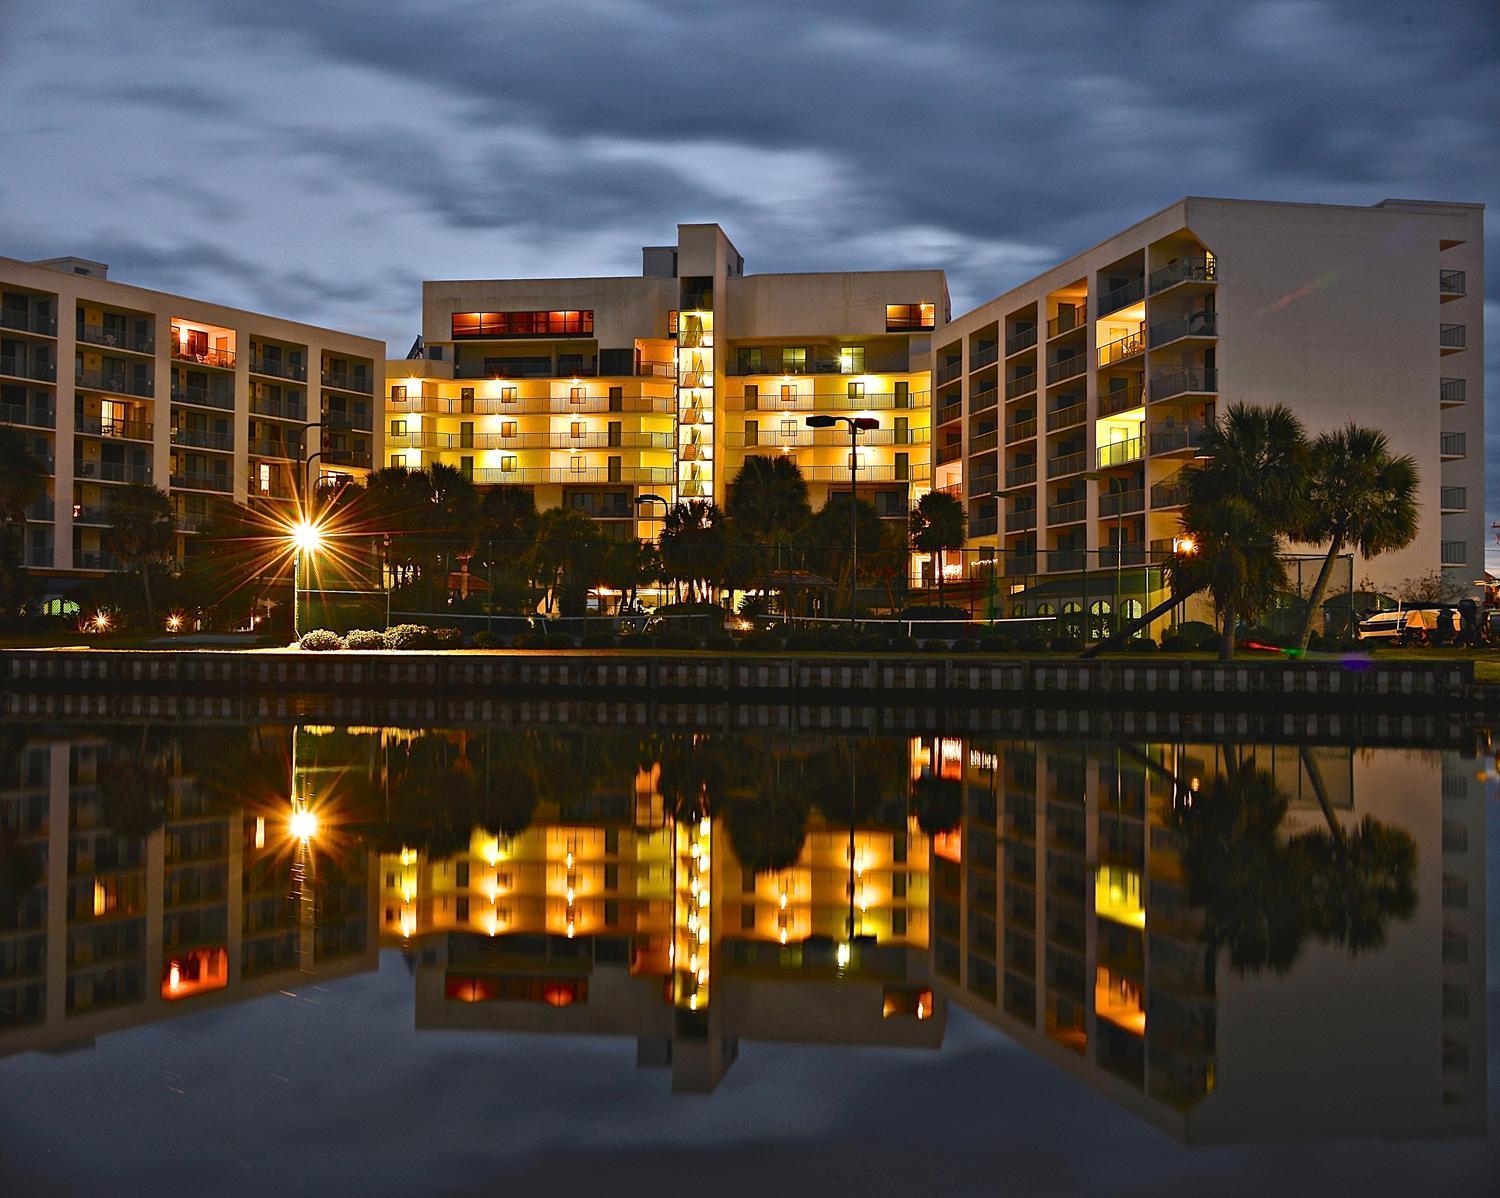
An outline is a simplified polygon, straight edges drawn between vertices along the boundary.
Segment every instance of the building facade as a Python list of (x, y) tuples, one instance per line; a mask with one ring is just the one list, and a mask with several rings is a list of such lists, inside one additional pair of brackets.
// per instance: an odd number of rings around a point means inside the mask
[(880, 426), (861, 434), (853, 465), (860, 492), (885, 516), (902, 517), (930, 485), (930, 338), (947, 318), (947, 286), (941, 270), (746, 276), (742, 257), (717, 225), (680, 225), (677, 245), (644, 248), (642, 277), (427, 282), (423, 292), (423, 359), (387, 363), (386, 465), (418, 469), (442, 461), (484, 483), (530, 487), (540, 508), (568, 506), (601, 520), (618, 538), (659, 533), (663, 506), (639, 497), (724, 502), (728, 486), (747, 456), (791, 456), (809, 482), (814, 508), (850, 486), (849, 429), (808, 427), (814, 414), (872, 418)]
[(380, 440), (376, 408), (383, 381), (385, 346), (374, 340), (112, 281), (105, 265), (71, 257), (32, 263), (0, 257), (0, 422), (21, 429), (49, 472), (48, 494), (29, 511), (23, 561), (34, 572), (62, 577), (118, 568), (101, 544), (111, 489), (130, 482), (154, 485), (170, 495), (178, 532), (179, 560), (217, 498), (293, 511), (312, 465), (322, 476), (360, 476), (372, 466)]
[(969, 572), (1035, 578), (1125, 573), (1122, 594), (1149, 593), (1149, 565), (1171, 552), (1184, 498), (1183, 470), (1192, 464), (1204, 431), (1230, 403), (1288, 404), (1312, 436), (1353, 420), (1385, 430), (1394, 452), (1415, 457), (1421, 475), (1419, 536), (1408, 548), (1355, 567), (1382, 588), (1440, 569), (1467, 586), (1484, 561), (1482, 206), (1390, 200), (1369, 208), (1188, 198), (963, 315), (938, 334), (934, 359), (935, 484), (963, 499), (969, 518)]

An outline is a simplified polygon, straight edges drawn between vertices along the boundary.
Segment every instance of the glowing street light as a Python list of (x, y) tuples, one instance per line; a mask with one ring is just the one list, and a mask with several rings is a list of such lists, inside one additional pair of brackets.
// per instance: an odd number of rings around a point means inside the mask
[(1172, 551), (1175, 555), (1189, 557), (1196, 555), (1199, 547), (1196, 538), (1190, 534), (1185, 534), (1174, 536), (1172, 542)]
[(323, 547), (324, 538), (321, 526), (304, 517), (288, 529), (287, 538), (294, 550), (294, 598), (293, 613), (294, 635), (300, 637), (300, 621), (299, 605), (301, 565), (304, 557), (310, 558)]
[(840, 423), (848, 427), (850, 435), (850, 453), (849, 457), (851, 489), (850, 500), (851, 561), (849, 621), (851, 628), (855, 625), (857, 613), (857, 471), (858, 437), (860, 432), (879, 428), (879, 421), (872, 417), (849, 417), (819, 414), (808, 416), (805, 421), (807, 426), (814, 429), (831, 428)]
[(304, 842), (311, 840), (316, 836), (318, 829), (318, 819), (315, 813), (305, 807), (296, 807), (292, 812), (289, 822), (289, 828), (293, 837), (299, 841)]

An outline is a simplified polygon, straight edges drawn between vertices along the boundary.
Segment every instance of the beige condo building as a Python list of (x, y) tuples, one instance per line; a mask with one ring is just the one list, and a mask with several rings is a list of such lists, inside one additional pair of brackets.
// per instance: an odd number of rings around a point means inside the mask
[(376, 458), (380, 437), (375, 404), (382, 389), (385, 349), (378, 341), (110, 280), (107, 265), (73, 257), (29, 262), (0, 257), (0, 423), (21, 429), (49, 474), (47, 495), (27, 513), (23, 564), (54, 580), (119, 568), (101, 544), (112, 489), (128, 483), (151, 484), (169, 493), (175, 517), (179, 561), (217, 499), (290, 513), (305, 488), (310, 465), (322, 479), (363, 476)]
[(1232, 403), (1289, 404), (1312, 435), (1354, 420), (1386, 431), (1394, 452), (1413, 455), (1421, 473), (1419, 536), (1407, 549), (1355, 566), (1355, 579), (1372, 578), (1381, 590), (1440, 568), (1467, 586), (1484, 562), (1482, 205), (1389, 200), (1368, 208), (1188, 197), (953, 321), (937, 334), (934, 361), (935, 484), (963, 499), (969, 518), (969, 573), (1026, 576), (1062, 597), (1062, 575), (1100, 595), (1109, 576), (1125, 595), (1150, 592), (1142, 576), (1172, 548), (1184, 498), (1183, 471), (1194, 462), (1204, 430)]
[(529, 487), (539, 508), (566, 506), (588, 513), (620, 539), (659, 533), (662, 505), (635, 501), (643, 495), (722, 502), (744, 459), (755, 454), (790, 457), (808, 480), (814, 509), (850, 486), (849, 429), (811, 429), (805, 421), (814, 414), (873, 418), (880, 426), (861, 435), (854, 462), (859, 491), (883, 516), (901, 519), (931, 484), (929, 365), (931, 337), (948, 317), (947, 282), (939, 270), (746, 275), (743, 257), (716, 224), (679, 225), (676, 245), (644, 248), (641, 277), (425, 282), (422, 358), (387, 362), (386, 465), (418, 469), (440, 461), (457, 467), (479, 484)]

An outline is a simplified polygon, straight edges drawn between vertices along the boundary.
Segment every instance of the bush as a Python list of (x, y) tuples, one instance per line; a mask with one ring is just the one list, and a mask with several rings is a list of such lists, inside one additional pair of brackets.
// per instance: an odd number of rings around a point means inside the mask
[(642, 639), (643, 643), (651, 648), (667, 650), (690, 650), (700, 648), (699, 638), (685, 631), (669, 629)]
[(1044, 636), (1033, 631), (1022, 635), (1017, 639), (1016, 646), (1018, 651), (1026, 653), (1036, 653), (1045, 652), (1049, 646), (1049, 640)]
[(340, 650), (345, 648), (345, 640), (337, 634), (327, 629), (317, 629), (308, 632), (301, 637), (298, 643), (299, 649), (307, 651), (319, 651)]
[(482, 630), (473, 637), (473, 646), (478, 649), (502, 649), (506, 647), (506, 641), (504, 637), (496, 633)]
[(463, 634), (461, 630), (456, 628), (440, 628), (431, 630), (431, 641), (432, 647), (442, 649), (457, 649), (463, 646)]
[(1145, 636), (1131, 639), (1126, 645), (1127, 651), (1138, 653), (1149, 653), (1157, 651), (1157, 644), (1152, 638)]
[(921, 642), (920, 648), (925, 652), (940, 652), (945, 653), (950, 650), (949, 642), (945, 639), (932, 638)]
[(778, 633), (771, 630), (759, 630), (750, 632), (739, 638), (737, 645), (738, 649), (757, 652), (776, 651), (783, 648), (783, 637)]
[(1197, 648), (1199, 652), (1218, 653), (1221, 643), (1221, 635), (1214, 630), (1198, 639)]
[(367, 629), (354, 629), (345, 634), (344, 640), (346, 648), (353, 650), (381, 650), (387, 646), (383, 632)]
[(1164, 651), (1177, 653), (1186, 652), (1192, 652), (1198, 649), (1198, 641), (1181, 635), (1173, 634), (1164, 639), (1161, 646)]
[(822, 649), (824, 645), (823, 636), (815, 629), (795, 628), (786, 634), (784, 640), (784, 647), (791, 651), (814, 651)]
[(543, 637), (542, 647), (548, 649), (571, 649), (577, 646), (577, 638), (565, 633), (545, 633)]
[(735, 644), (733, 636), (725, 631), (711, 634), (704, 638), (704, 648), (720, 652), (734, 650)]
[(978, 643), (975, 639), (961, 638), (953, 643), (950, 651), (957, 652), (968, 653), (975, 652), (978, 647)]
[(1054, 637), (1050, 643), (1050, 651), (1062, 653), (1074, 653), (1081, 652), (1083, 648), (1082, 640), (1075, 636), (1065, 634)]
[(435, 647), (435, 639), (433, 630), (424, 625), (410, 624), (401, 624), (388, 629), (384, 635), (386, 647), (395, 650), (414, 650)]
[(531, 650), (547, 648), (547, 634), (535, 631), (528, 631), (519, 634), (514, 638), (512, 644), (514, 648)]
[(861, 633), (855, 638), (854, 647), (860, 651), (867, 652), (887, 652), (891, 647), (891, 639), (884, 632), (868, 631)]
[(997, 633), (982, 638), (978, 643), (979, 651), (993, 653), (1001, 653), (1010, 652), (1015, 649), (1015, 641), (1008, 634)]
[(596, 650), (617, 648), (617, 639), (610, 633), (588, 633), (582, 637), (580, 643), (582, 648)]

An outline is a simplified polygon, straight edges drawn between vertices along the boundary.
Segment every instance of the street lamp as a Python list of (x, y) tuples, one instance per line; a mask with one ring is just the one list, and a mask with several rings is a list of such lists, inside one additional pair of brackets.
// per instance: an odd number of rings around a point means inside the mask
[(856, 620), (857, 600), (857, 458), (858, 434), (863, 431), (879, 428), (879, 421), (872, 417), (849, 417), (818, 414), (806, 417), (806, 425), (813, 429), (830, 428), (841, 423), (849, 427), (851, 452), (849, 458), (851, 485), (850, 507), (851, 543), (851, 565), (849, 621), (852, 630)]
[(294, 637), (300, 636), (299, 611), (300, 577), (301, 567), (304, 556), (310, 557), (322, 547), (323, 537), (321, 527), (304, 517), (291, 527), (287, 535), (294, 552), (294, 600), (293, 613)]

